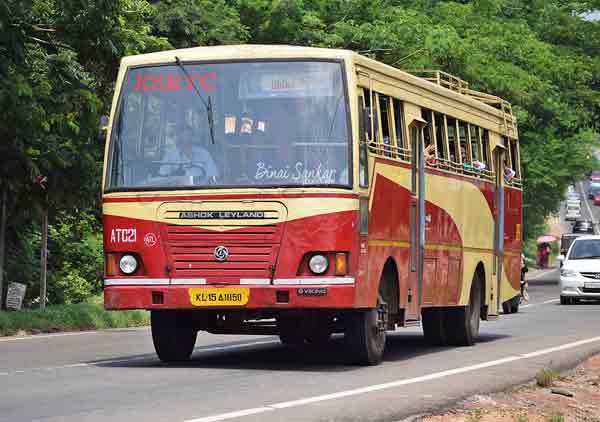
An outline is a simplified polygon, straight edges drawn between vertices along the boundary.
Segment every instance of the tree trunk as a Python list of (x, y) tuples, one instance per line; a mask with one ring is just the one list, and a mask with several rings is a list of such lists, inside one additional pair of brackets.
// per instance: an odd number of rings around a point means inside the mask
[(40, 308), (45, 310), (46, 300), (46, 283), (47, 261), (47, 248), (48, 226), (48, 207), (45, 203), (42, 210), (42, 222), (41, 245), (41, 260), (40, 283)]
[(0, 310), (2, 310), (4, 305), (4, 289), (3, 287), (4, 279), (5, 247), (6, 226), (7, 210), (7, 190), (8, 189), (4, 188), (2, 194), (2, 202), (0, 214)]

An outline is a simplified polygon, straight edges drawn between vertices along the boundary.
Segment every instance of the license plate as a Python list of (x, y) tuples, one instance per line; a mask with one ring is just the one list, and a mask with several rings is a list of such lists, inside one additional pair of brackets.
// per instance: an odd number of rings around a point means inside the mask
[(249, 288), (190, 288), (188, 291), (190, 299), (190, 303), (194, 306), (238, 306), (247, 304), (249, 297)]
[(584, 282), (584, 287), (590, 289), (596, 289), (600, 288), (600, 282), (586, 282), (585, 284)]

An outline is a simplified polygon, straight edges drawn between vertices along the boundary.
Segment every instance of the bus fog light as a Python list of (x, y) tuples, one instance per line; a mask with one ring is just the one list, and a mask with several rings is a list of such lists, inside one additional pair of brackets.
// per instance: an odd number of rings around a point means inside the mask
[(122, 272), (129, 275), (135, 272), (138, 266), (138, 263), (136, 258), (132, 255), (123, 255), (120, 260), (119, 262), (119, 266)]
[(322, 274), (326, 272), (328, 268), (328, 258), (322, 255), (315, 255), (310, 258), (309, 263), (309, 267), (312, 272), (316, 274)]

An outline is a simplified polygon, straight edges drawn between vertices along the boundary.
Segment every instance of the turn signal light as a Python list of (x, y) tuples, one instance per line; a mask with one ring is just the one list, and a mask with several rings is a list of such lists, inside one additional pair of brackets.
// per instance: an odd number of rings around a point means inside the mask
[(105, 275), (108, 276), (113, 276), (118, 275), (119, 262), (119, 254), (109, 253), (108, 252), (105, 256)]
[(346, 253), (336, 253), (335, 256), (335, 275), (338, 276), (346, 275), (347, 273), (347, 257)]

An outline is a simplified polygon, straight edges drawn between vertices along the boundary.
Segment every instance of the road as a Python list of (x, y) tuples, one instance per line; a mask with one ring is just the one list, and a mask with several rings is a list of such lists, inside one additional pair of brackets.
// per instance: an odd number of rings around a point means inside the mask
[(517, 314), (502, 316), (498, 321), (482, 323), (481, 340), (476, 346), (468, 348), (433, 347), (426, 344), (419, 328), (404, 329), (390, 334), (384, 363), (376, 367), (349, 366), (344, 363), (344, 351), (339, 339), (326, 349), (318, 351), (289, 349), (279, 344), (276, 337), (217, 336), (203, 333), (199, 334), (192, 361), (186, 364), (164, 365), (155, 357), (148, 329), (132, 329), (0, 339), (0, 421), (191, 421), (202, 422), (228, 420), (243, 421), (395, 421), (442, 407), (466, 396), (500, 390), (512, 385), (530, 380), (540, 368), (550, 365), (569, 366), (593, 352), (600, 352), (600, 335), (597, 326), (600, 316), (600, 304), (573, 306), (558, 306), (557, 270), (533, 273), (530, 290), (531, 303)]
[[(600, 234), (600, 206), (594, 206), (593, 201), (587, 198), (587, 194), (589, 186), (589, 181), (585, 180), (577, 183), (575, 186), (576, 190), (580, 193), (582, 199), (581, 210), (581, 219), (588, 219), (593, 221), (594, 229), (596, 234)], [(571, 232), (571, 223), (564, 220), (566, 209), (566, 201), (561, 205), (560, 212), (560, 218), (562, 225), (563, 232)]]

